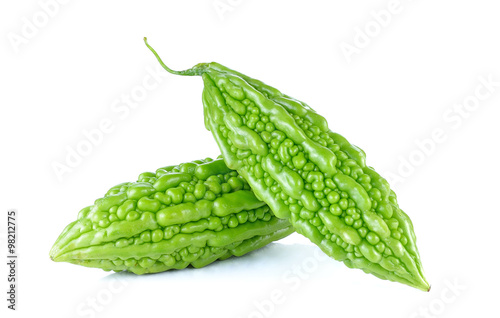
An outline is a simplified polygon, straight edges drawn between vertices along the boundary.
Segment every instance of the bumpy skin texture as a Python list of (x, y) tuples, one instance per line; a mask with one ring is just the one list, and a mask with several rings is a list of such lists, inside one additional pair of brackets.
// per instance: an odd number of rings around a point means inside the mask
[(222, 159), (213, 160), (209, 158), (173, 166), (158, 169), (155, 173), (147, 172), (140, 175), (137, 182), (123, 183), (111, 188), (104, 197), (96, 200), (94, 204), (81, 210), (78, 215), (78, 219), (67, 226), (56, 241), (50, 252), (50, 257), (55, 261), (62, 261), (85, 266), (117, 271), (125, 270), (138, 274), (161, 272), (171, 269), (181, 269), (190, 265), (197, 268), (205, 266), (219, 259), (225, 259), (232, 256), (240, 256), (287, 236), (295, 231), (289, 222), (274, 216), (267, 205), (255, 197), (248, 184), (237, 172), (228, 168)]
[(307, 237), (328, 255), (352, 268), (357, 268), (381, 278), (402, 283), (427, 291), (430, 287), (424, 276), (411, 220), (398, 206), (396, 196), (385, 179), (365, 163), (365, 153), (359, 148), (351, 144), (342, 136), (330, 130), (326, 120), (304, 103), (281, 93), (277, 89), (216, 63), (200, 64), (186, 71), (173, 71), (164, 64), (156, 53), (146, 42), (166, 70), (177, 75), (201, 75), (204, 81), (203, 100), (206, 128), (211, 131), (228, 166), (236, 170), (247, 180), (257, 197), (268, 204), (277, 217), (289, 220), (297, 232)]

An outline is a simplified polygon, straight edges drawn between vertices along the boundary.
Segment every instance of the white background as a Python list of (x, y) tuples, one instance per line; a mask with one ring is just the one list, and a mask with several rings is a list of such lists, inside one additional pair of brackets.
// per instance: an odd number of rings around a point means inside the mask
[[(6, 259), (6, 211), (13, 208), (18, 209), (18, 311), (7, 310), (7, 267), (3, 263), (0, 280), (2, 318), (43, 314), (52, 317), (253, 317), (473, 317), (481, 311), (483, 317), (498, 317), (498, 284), (499, 165), (500, 73), (500, 5), (493, 1), (289, 1), (208, 0), (204, 1), (31, 1), (3, 2), (0, 6), (1, 35), (0, 46), (1, 164), (0, 168), (1, 256)], [(402, 207), (412, 218), (424, 267), (432, 288), (428, 294), (397, 283), (383, 281), (330, 259), (319, 258), (319, 249), (297, 234), (244, 257), (217, 263), (203, 269), (175, 271), (146, 276), (117, 274), (51, 261), (47, 255), (55, 239), (81, 208), (91, 204), (114, 184), (134, 180), (142, 171), (153, 171), (159, 167), (219, 154), (218, 148), (203, 123), (201, 78), (174, 76), (157, 70), (157, 62), (141, 41), (144, 35), (172, 69), (186, 69), (199, 62), (215, 61), (261, 80), (312, 106), (329, 121), (329, 127), (366, 151), (369, 163), (390, 180)], [(59, 178), (53, 168), (55, 164), (67, 165), (68, 153), (89, 142), (85, 133), (97, 130), (102, 121), (111, 125), (73, 167)], [(134, 107), (123, 104), (130, 97)]]

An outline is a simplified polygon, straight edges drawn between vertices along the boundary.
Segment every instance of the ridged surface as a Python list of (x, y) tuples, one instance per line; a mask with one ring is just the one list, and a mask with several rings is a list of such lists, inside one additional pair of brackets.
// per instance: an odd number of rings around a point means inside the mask
[(147, 172), (140, 175), (137, 182), (123, 183), (111, 188), (104, 197), (96, 200), (94, 204), (81, 210), (78, 215), (78, 219), (67, 226), (56, 241), (50, 252), (50, 257), (55, 261), (62, 261), (80, 265), (118, 271), (125, 270), (139, 274), (159, 272), (171, 269), (180, 269), (188, 266), (199, 267), (205, 266), (219, 259), (242, 255), (291, 234), (294, 230), (286, 220), (276, 218), (265, 203), (257, 199), (244, 179), (226, 166), (222, 159), (213, 160), (209, 158), (173, 166), (161, 168), (154, 173)]
[(206, 126), (212, 133), (228, 166), (238, 171), (248, 182), (258, 198), (266, 202), (278, 218), (290, 220), (295, 229), (320, 247), (325, 253), (352, 268), (359, 268), (380, 278), (403, 283), (426, 291), (430, 288), (424, 276), (411, 220), (398, 206), (396, 196), (385, 179), (365, 163), (365, 155), (363, 151), (329, 129), (326, 120), (304, 103), (294, 99), (259, 81), (215, 63), (201, 64), (201, 69), (192, 73), (201, 75), (204, 82), (203, 100)]

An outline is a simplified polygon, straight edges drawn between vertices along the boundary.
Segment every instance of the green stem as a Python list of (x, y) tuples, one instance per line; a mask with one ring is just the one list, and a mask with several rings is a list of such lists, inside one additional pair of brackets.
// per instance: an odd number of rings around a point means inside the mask
[(190, 69), (189, 69), (182, 71), (176, 71), (171, 69), (167, 66), (165, 64), (160, 57), (156, 51), (148, 44), (147, 39), (148, 38), (144, 37), (144, 41), (146, 45), (152, 52), (155, 56), (163, 68), (167, 71), (172, 74), (186, 76), (192, 76), (201, 75), (205, 70), (208, 66), (207, 64), (203, 63), (197, 65)]

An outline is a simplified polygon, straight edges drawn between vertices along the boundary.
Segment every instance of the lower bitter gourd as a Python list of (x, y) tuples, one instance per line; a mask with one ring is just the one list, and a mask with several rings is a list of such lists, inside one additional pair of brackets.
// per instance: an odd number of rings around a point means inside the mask
[(338, 134), (331, 131), (325, 119), (304, 103), (282, 93), (273, 87), (216, 63), (202, 63), (184, 71), (175, 71), (167, 67), (156, 52), (146, 43), (161, 64), (168, 72), (179, 75), (202, 76), (204, 83), (203, 100), (206, 129), (210, 130), (218, 145), (228, 167), (238, 171), (247, 181), (258, 198), (267, 203), (277, 217), (289, 220), (297, 232), (307, 237), (327, 254), (352, 268), (359, 268), (380, 278), (403, 283), (427, 291), (430, 287), (424, 276), (412, 223), (409, 217), (399, 208), (396, 196), (385, 179), (365, 163), (365, 153)]
[(78, 215), (78, 219), (67, 226), (56, 241), (50, 252), (51, 260), (65, 262), (108, 270), (120, 271), (125, 270), (138, 274), (161, 272), (171, 269), (181, 269), (190, 265), (197, 268), (205, 266), (217, 260), (222, 260), (232, 256), (240, 256), (287, 236), (294, 231), (289, 222), (275, 217), (266, 204), (255, 197), (248, 184), (237, 172), (228, 168), (222, 159), (207, 159), (161, 168), (154, 173), (147, 172), (140, 175), (137, 182), (123, 183), (111, 188), (104, 197), (96, 200), (94, 204), (81, 210)]

